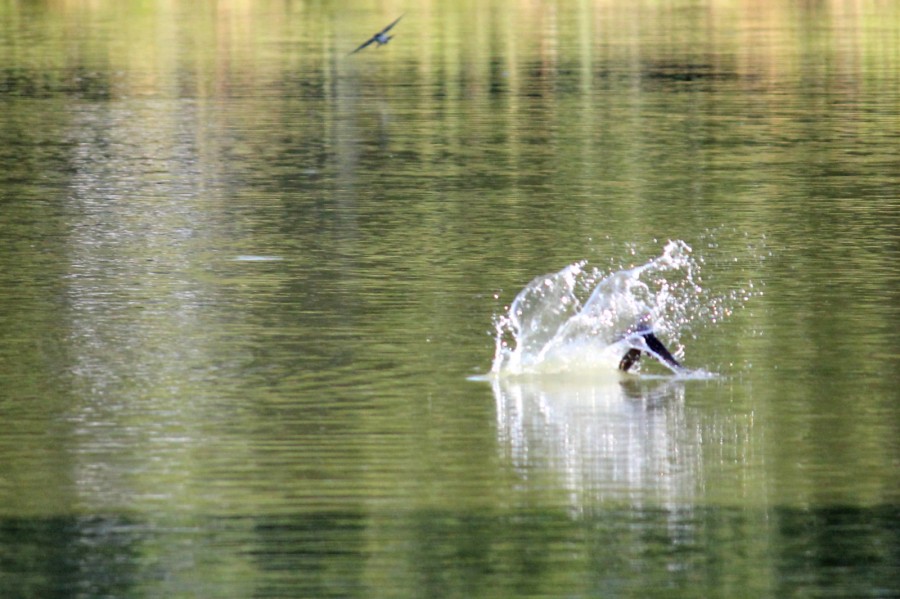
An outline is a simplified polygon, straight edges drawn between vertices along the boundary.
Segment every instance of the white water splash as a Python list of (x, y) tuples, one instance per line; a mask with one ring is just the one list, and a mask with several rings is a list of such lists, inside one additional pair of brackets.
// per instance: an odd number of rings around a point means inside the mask
[(280, 261), (284, 259), (279, 256), (255, 255), (240, 255), (233, 258), (233, 261), (246, 262), (259, 262), (276, 261)]
[[(677, 339), (698, 322), (716, 322), (731, 313), (738, 299), (733, 297), (715, 297), (703, 289), (699, 274), (700, 262), (693, 257), (691, 247), (682, 240), (668, 241), (661, 256), (638, 266), (611, 272), (589, 269), (586, 261), (576, 262), (555, 273), (537, 277), (520, 292), (504, 314), (495, 317), (496, 347), (491, 373), (498, 374), (580, 373), (604, 371), (614, 373), (622, 356), (630, 348), (646, 349), (644, 338), (635, 330), (640, 326), (650, 326), (680, 360), (684, 349)], [(680, 376), (710, 375), (702, 370), (678, 370)]]

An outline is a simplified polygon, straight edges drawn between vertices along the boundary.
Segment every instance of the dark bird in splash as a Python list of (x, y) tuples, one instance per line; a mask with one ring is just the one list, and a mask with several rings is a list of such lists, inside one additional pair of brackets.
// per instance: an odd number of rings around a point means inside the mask
[[(674, 357), (657, 337), (653, 333), (651, 328), (645, 325), (640, 325), (636, 332), (644, 339), (647, 348), (645, 352), (676, 371), (680, 371), (683, 367)], [(627, 372), (639, 362), (642, 351), (636, 348), (631, 348), (623, 357), (619, 364), (619, 369), (625, 372)]]
[(368, 40), (362, 44), (348, 55), (351, 55), (361, 51), (373, 43), (377, 43), (379, 47), (382, 45), (386, 44), (395, 36), (390, 36), (386, 34), (403, 18), (403, 14), (382, 30), (374, 35)]

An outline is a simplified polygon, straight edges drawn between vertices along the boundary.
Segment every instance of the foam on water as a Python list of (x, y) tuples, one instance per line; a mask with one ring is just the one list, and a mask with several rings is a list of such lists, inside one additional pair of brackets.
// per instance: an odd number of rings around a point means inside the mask
[[(690, 245), (678, 239), (666, 244), (661, 255), (643, 264), (609, 272), (589, 267), (586, 261), (575, 262), (555, 273), (540, 276), (531, 281), (516, 297), (503, 314), (495, 316), (496, 346), (491, 372), (495, 375), (547, 374), (554, 373), (615, 372), (622, 357), (629, 348), (648, 349), (638, 329), (648, 325), (680, 361), (685, 349), (677, 339), (699, 323), (714, 323), (730, 314), (750, 294), (746, 292), (718, 297), (703, 289), (699, 274), (701, 261), (694, 258)], [(679, 378), (707, 378), (712, 375), (704, 370), (672, 369)]]

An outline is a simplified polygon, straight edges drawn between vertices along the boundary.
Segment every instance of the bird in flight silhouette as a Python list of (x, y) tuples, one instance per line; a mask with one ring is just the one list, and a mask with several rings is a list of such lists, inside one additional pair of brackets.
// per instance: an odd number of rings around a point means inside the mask
[(403, 14), (382, 30), (374, 35), (349, 54), (347, 55), (351, 55), (359, 52), (373, 43), (377, 43), (379, 47), (382, 45), (386, 44), (395, 36), (390, 36), (386, 34), (403, 18)]

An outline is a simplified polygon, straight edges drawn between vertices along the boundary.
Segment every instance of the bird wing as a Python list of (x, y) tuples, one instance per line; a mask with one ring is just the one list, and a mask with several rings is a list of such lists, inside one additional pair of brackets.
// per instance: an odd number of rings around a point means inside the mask
[(355, 54), (356, 53), (362, 50), (376, 41), (376, 37), (373, 36), (373, 37), (366, 41), (353, 51), (348, 54), (349, 55)]
[(383, 34), (386, 33), (391, 29), (402, 19), (404, 15), (402, 15), (399, 17), (386, 27), (379, 33)]

